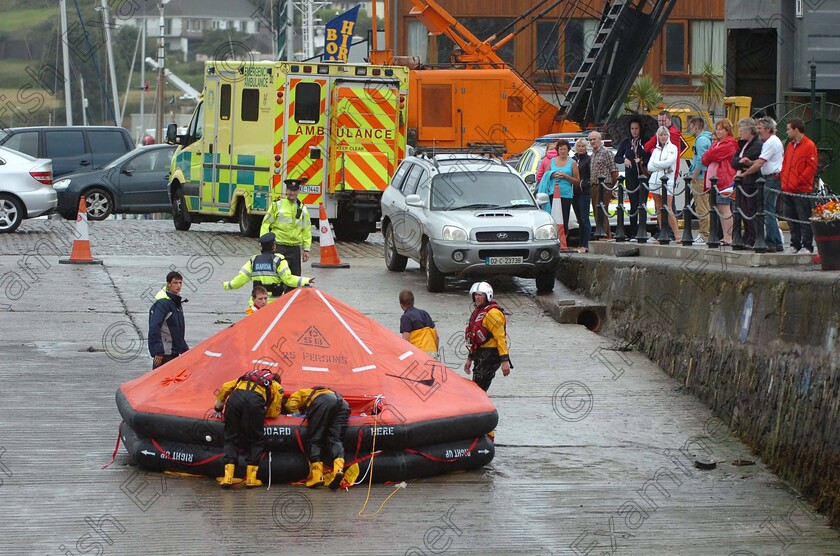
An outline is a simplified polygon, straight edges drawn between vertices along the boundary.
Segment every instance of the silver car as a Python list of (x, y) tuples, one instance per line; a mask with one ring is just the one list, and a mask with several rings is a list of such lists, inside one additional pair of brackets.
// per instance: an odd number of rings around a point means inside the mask
[(53, 178), (51, 161), (47, 159), (37, 159), (23, 153), (0, 146), (0, 233), (14, 232), (24, 219), (45, 215), (55, 211), (57, 204), (57, 197), (52, 185)]
[(406, 158), (399, 166), (381, 200), (386, 267), (392, 271), (404, 271), (408, 258), (418, 261), (425, 272), (428, 292), (443, 291), (446, 276), (469, 277), (500, 274), (535, 278), (538, 291), (546, 292), (554, 290), (554, 274), (560, 259), (560, 248), (556, 225), (550, 214), (540, 209), (537, 203), (548, 203), (548, 197), (541, 193), (536, 200), (520, 176), (502, 160), (475, 155), (449, 154), (430, 156), (423, 154)]

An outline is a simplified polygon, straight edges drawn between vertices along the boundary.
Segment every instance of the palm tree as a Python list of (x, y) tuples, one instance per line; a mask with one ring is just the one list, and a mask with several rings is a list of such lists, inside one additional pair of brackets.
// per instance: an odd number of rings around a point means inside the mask
[(701, 102), (705, 104), (709, 112), (713, 114), (713, 109), (724, 97), (723, 75), (710, 63), (706, 62), (699, 76), (700, 85), (700, 89), (699, 93)]
[(663, 95), (659, 88), (650, 76), (642, 75), (637, 78), (631, 88), (625, 100), (625, 105), (629, 107), (631, 103), (636, 102), (636, 111), (641, 111), (648, 112), (660, 103), (663, 99)]

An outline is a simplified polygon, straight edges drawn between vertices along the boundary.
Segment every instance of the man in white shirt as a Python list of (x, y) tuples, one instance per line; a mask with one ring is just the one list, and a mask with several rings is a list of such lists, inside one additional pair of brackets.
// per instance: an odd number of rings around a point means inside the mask
[(781, 191), (780, 173), (782, 168), (784, 152), (784, 146), (776, 134), (776, 121), (769, 117), (762, 117), (757, 124), (757, 132), (763, 142), (760, 156), (750, 167), (743, 171), (739, 171), (736, 175), (745, 176), (759, 172), (766, 181), (764, 191), (764, 205), (765, 239), (769, 252), (780, 252), (784, 250), (782, 237), (776, 216), (776, 210), (777, 200)]

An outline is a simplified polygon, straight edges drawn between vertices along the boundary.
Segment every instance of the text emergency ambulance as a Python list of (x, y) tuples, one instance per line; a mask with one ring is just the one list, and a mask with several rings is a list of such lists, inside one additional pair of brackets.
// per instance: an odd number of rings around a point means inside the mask
[(242, 234), (256, 238), (269, 204), (282, 196), (285, 179), (305, 179), (300, 196), (315, 224), (319, 217), (319, 203), (323, 203), (340, 239), (364, 240), (380, 218), (380, 196), (405, 154), (408, 69), (401, 67), (324, 63), (209, 61), (205, 65), (204, 91), (185, 135), (177, 136), (174, 124), (167, 131), (168, 140), (179, 145), (172, 159), (169, 188), (175, 227), (182, 231), (201, 221), (238, 221)]

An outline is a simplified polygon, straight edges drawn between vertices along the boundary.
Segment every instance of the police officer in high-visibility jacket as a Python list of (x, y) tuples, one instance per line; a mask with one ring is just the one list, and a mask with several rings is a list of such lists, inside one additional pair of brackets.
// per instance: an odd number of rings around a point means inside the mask
[(263, 285), (268, 291), (270, 295), (269, 302), (274, 300), (284, 293), (283, 285), (294, 288), (308, 285), (314, 283), (314, 278), (302, 277), (292, 273), (284, 257), (275, 253), (275, 234), (269, 233), (259, 237), (262, 252), (258, 255), (253, 256), (245, 263), (236, 277), (229, 281), (221, 281), (225, 290), (237, 289), (252, 281)]
[(273, 232), (276, 237), (278, 245), (277, 252), (285, 257), (293, 274), (298, 275), (302, 274), (301, 254), (303, 262), (308, 262), (312, 240), (311, 221), (306, 208), (298, 198), (301, 186), (301, 179), (289, 179), (284, 181), (286, 187), (285, 196), (271, 204), (263, 220), (261, 228), (261, 234)]
[(349, 405), (337, 392), (322, 386), (302, 389), (292, 393), (282, 406), (282, 413), (302, 413), (307, 415), (307, 437), (310, 465), (310, 471), (306, 481), (306, 487), (316, 487), (325, 484), (323, 462), (325, 455), (334, 457), (332, 478), (328, 486), (333, 490), (338, 489), (344, 477), (344, 455), (343, 438), (347, 428), (350, 411)]
[(264, 369), (247, 372), (238, 378), (224, 383), (218, 393), (214, 408), (216, 417), (220, 418), (224, 408), (224, 476), (220, 482), (222, 488), (229, 488), (232, 484), (240, 450), (245, 452), (246, 466), (246, 488), (260, 487), (262, 482), (256, 478), (259, 459), (265, 447), (264, 432), (264, 417), (272, 418), (279, 416), (283, 393), (278, 375)]
[(466, 327), (465, 336), (469, 353), (463, 369), (468, 374), (472, 373), (474, 382), (485, 391), (487, 391), (500, 365), (504, 376), (508, 376), (513, 367), (510, 362), (506, 336), (506, 317), (493, 298), (493, 288), (486, 282), (476, 283), (471, 287), (470, 292), (475, 308), (471, 315)]

